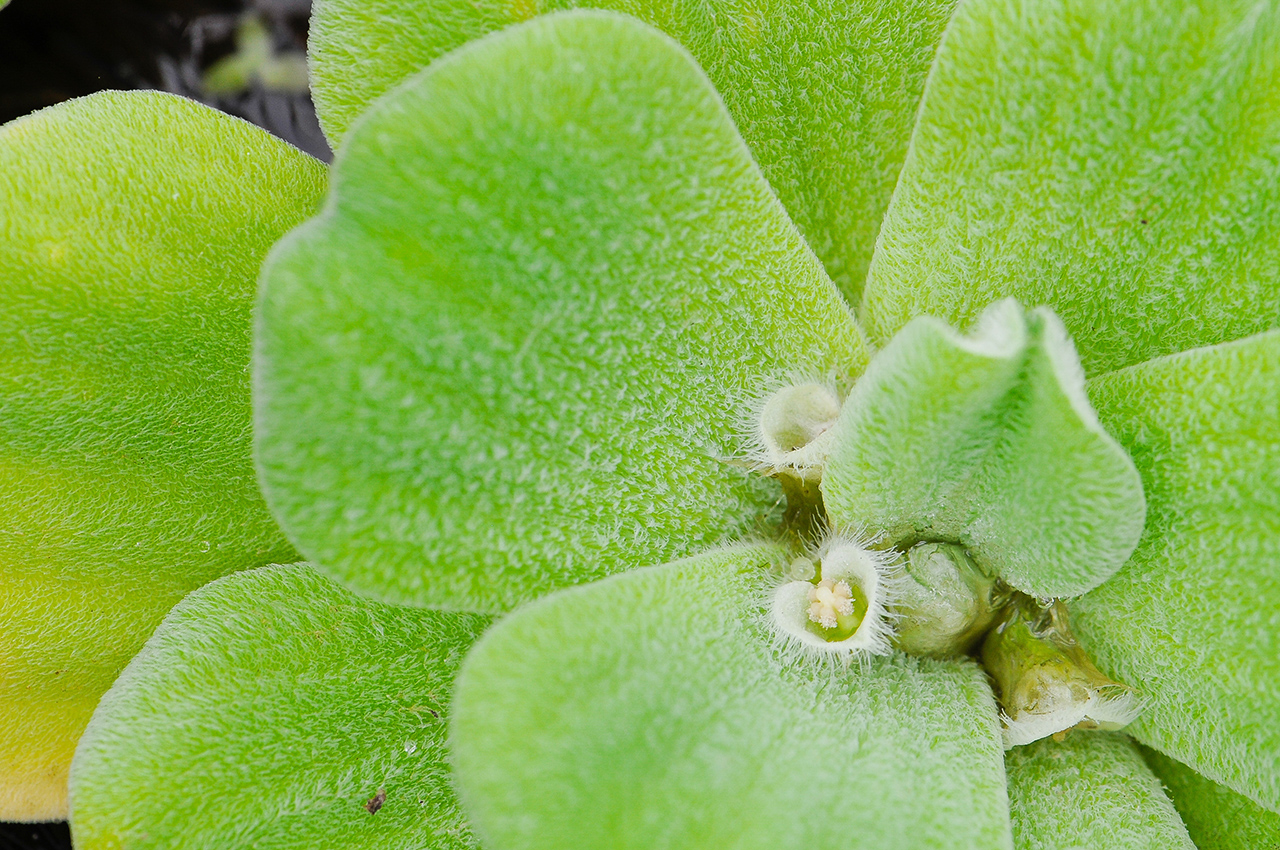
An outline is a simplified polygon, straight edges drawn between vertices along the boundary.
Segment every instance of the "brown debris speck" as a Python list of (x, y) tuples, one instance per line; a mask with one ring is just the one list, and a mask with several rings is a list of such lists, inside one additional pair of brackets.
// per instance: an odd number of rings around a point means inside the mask
[(364, 808), (372, 815), (377, 813), (382, 807), (386, 799), (386, 793), (385, 788), (379, 788), (376, 794), (367, 801)]

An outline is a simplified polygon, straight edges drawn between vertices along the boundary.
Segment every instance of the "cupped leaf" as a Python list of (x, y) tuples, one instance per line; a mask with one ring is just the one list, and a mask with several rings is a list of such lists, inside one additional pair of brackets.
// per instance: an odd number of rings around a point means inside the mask
[(1132, 559), (1113, 579), (1071, 605), (1078, 638), (1103, 670), (1148, 697), (1148, 707), (1130, 729), (1137, 738), (1272, 810), (1280, 812), (1280, 426), (1280, 331), (1156, 360), (1090, 381), (1089, 392), (1103, 423), (1130, 452), (1143, 478), (1150, 508), (1146, 531)]
[(76, 740), (99, 698), (172, 605), (191, 589), (230, 571), (295, 557), (258, 493), (250, 454), (249, 354), (255, 276), (269, 245), (317, 207), (325, 180), (323, 165), (246, 123), (177, 97), (141, 92), (100, 94), (51, 108), (0, 127), (0, 554), (0, 819), (64, 816), (66, 775)]
[(715, 85), (764, 172), (797, 225), (851, 303), (857, 303), (880, 223), (900, 170), (925, 77), (955, 0), (715, 0), (681, 4), (666, 0), (446, 0), (323, 0), (317, 3), (310, 36), (310, 57), (317, 110), (330, 139), (339, 140), (371, 101), (430, 62), (474, 38), (545, 12), (584, 5), (628, 13), (656, 26), (689, 49)]
[(299, 548), (334, 575), (362, 591), (385, 598), (482, 611), (504, 608), (551, 588), (682, 555), (761, 527), (781, 499), (777, 489), (743, 467), (742, 419), (763, 393), (798, 373), (847, 384), (866, 362), (862, 338), (841, 299), (769, 190), (709, 83), (683, 48), (635, 19), (601, 12), (569, 12), (537, 19), (482, 40), (440, 61), (369, 111), (337, 156), (334, 195), (325, 213), (281, 243), (264, 270), (257, 353), (257, 448), (269, 500)]
[(1085, 394), (1083, 375), (1070, 340), (1052, 312), (1041, 307), (1026, 314), (1011, 300), (992, 305), (967, 338), (933, 317), (916, 318), (880, 352), (849, 395), (834, 430), (822, 488), (827, 509), (835, 525), (879, 536), (884, 544), (909, 544), (921, 539), (963, 543), (979, 566), (1038, 598), (1078, 595), (1096, 586), (1120, 569), (1140, 537), (1145, 512), (1141, 482), (1130, 459), (1100, 425)]
[(1003, 295), (1053, 306), (1074, 336), (1086, 369), (1094, 374), (1189, 348), (1236, 339), (1280, 325), (1275, 283), (1280, 277), (1280, 7), (1251, 0), (1079, 0), (975, 0), (961, 4), (938, 53), (900, 181), (885, 221), (866, 289), (863, 314), (873, 341), (884, 342), (916, 315), (930, 314), (964, 325)]
[(1248, 848), (1280, 848), (1280, 814), (1262, 808), (1252, 801), (1200, 775), (1178, 762), (1153, 750), (1145, 750), (1143, 754), (1154, 771), (1164, 783), (1198, 850), (1244, 850)]
[(303, 565), (269, 567), (225, 577), (189, 595), (174, 609), (102, 700), (77, 749), (71, 776), (73, 836), (77, 849), (173, 847), (176, 839), (192, 850), (234, 847), (314, 849), (323, 847), (452, 850), (476, 846), (452, 792), (445, 757), (446, 722), (454, 674), (466, 650), (489, 621), (482, 616), (386, 606), (352, 595)]
[(1130, 739), (1115, 733), (1076, 733), (1059, 742), (1048, 739), (1010, 750), (1006, 757), (1014, 842), (1018, 850), (1064, 850), (1068, 848), (1106, 848), (1110, 850), (1197, 850), (1172, 803)]
[(733, 847), (737, 850), (799, 850), (856, 845), (876, 848), (1011, 847), (1001, 749), (992, 694), (980, 669), (971, 663), (931, 661), (898, 656), (851, 667), (792, 656), (769, 631), (762, 580), (784, 554), (767, 546), (724, 550), (566, 590), (522, 608), (496, 625), (469, 654), (458, 680), (450, 737), (459, 795), (484, 846), (492, 850)]

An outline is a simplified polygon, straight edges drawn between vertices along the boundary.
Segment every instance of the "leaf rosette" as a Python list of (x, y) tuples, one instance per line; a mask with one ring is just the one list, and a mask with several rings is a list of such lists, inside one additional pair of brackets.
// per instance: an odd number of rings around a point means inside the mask
[[(1271, 836), (1280, 820), (1280, 572), (1280, 347), (1276, 80), (1280, 14), (1266, 5), (1026, 0), (634, 8), (556, 12), (554, 4), (331, 2), (319, 5), (312, 56), (322, 123), (340, 145), (325, 209), (276, 245), (261, 274), (254, 357), (255, 450), (264, 496), (290, 540), (320, 573), (376, 601), (362, 602), (301, 567), (227, 577), (178, 608), (98, 710), (77, 760), (72, 817), (84, 846), (146, 846), (175, 833), (250, 836), (260, 846), (294, 846), (268, 824), (290, 802), (323, 812), (306, 841), (460, 842), (493, 848), (626, 847), (903, 847), (1220, 847), (1233, 835)], [(427, 769), (387, 757), (402, 727), (351, 722), (347, 696), (325, 695), (344, 658), (286, 641), (289, 667), (317, 728), (360, 729), (380, 756), (330, 755), (318, 774), (245, 754), (237, 788), (274, 783), (264, 806), (210, 807), (176, 818), (130, 802), (139, 788), (173, 775), (173, 759), (124, 759), (139, 727), (159, 722), (160, 750), (192, 753), (182, 781), (219, 798), (229, 759), (201, 755), (185, 731), (203, 724), (245, 742), (204, 703), (163, 696), (215, 668), (232, 683), (250, 675), (252, 646), (277, 636), (201, 633), (192, 610), (253, 611), (252, 582), (300, 582), (323, 632), (331, 610), (368, 610), (332, 638), (356, 656), (372, 652), (367, 630), (450, 617), (469, 626), (421, 642), (427, 674), (393, 674), (414, 641), (351, 669), (371, 682), (445, 692), (485, 614), (505, 614), (474, 646), (434, 710), (449, 717), (449, 761), (437, 728)], [(402, 808), (417, 788), (445, 789), (415, 822)], [(288, 731), (308, 721), (275, 695), (267, 714)], [(195, 643), (242, 648), (210, 662)], [(281, 757), (306, 763), (303, 735)]]

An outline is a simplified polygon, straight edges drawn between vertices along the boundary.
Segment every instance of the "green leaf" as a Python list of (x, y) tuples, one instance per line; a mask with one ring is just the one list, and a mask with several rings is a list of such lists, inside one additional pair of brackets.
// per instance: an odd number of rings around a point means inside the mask
[(0, 745), (0, 819), (65, 816), (66, 774), (73, 748), (98, 699), (172, 605), (191, 589), (230, 571), (295, 557), (258, 493), (250, 452), (249, 354), (255, 276), (269, 245), (316, 208), (326, 179), (323, 165), (247, 124), (179, 97), (140, 92), (100, 94), (54, 107), (0, 127), (0, 442)]
[(884, 223), (862, 310), (872, 340), (881, 344), (915, 315), (931, 314), (963, 326), (996, 298), (1013, 295), (1028, 304), (1050, 304), (1075, 337), (1086, 370), (1093, 375), (1187, 348), (1227, 341), (1280, 325), (1275, 281), (1280, 278), (1280, 6), (1248, 0), (1185, 3), (1162, 0), (976, 0), (961, 5), (938, 52), (899, 185)]
[(930, 316), (916, 319), (881, 350), (848, 398), (833, 431), (831, 455), (821, 484), (827, 509), (837, 527), (879, 535), (886, 545), (940, 539), (963, 543), (979, 566), (1038, 598), (1078, 595), (1096, 586), (1117, 571), (1132, 552), (1143, 527), (1144, 507), (1141, 483), (1131, 461), (1100, 425), (1085, 395), (1083, 376), (1069, 338), (1052, 312), (1042, 307), (1025, 315), (1014, 301), (993, 304), (967, 338)]
[(695, 3), (660, 0), (468, 0), (323, 0), (317, 3), (310, 36), (310, 58), (318, 113), (330, 139), (339, 140), (372, 100), (435, 59), (484, 34), (549, 11), (584, 5), (632, 14), (662, 30), (690, 50), (717, 88), (768, 180), (841, 290), (857, 304), (880, 224), (901, 167), (927, 70), (956, 0), (711, 0)]
[(1142, 476), (1150, 508), (1145, 534), (1132, 559), (1115, 578), (1073, 604), (1073, 622), (1081, 642), (1103, 670), (1149, 698), (1148, 708), (1129, 729), (1137, 738), (1270, 809), (1280, 811), (1280, 428), (1280, 335), (1280, 331), (1156, 360), (1090, 381), (1089, 392), (1103, 423), (1130, 452)]
[(453, 678), (464, 653), (488, 622), (483, 616), (389, 607), (349, 594), (303, 564), (259, 569), (225, 577), (191, 594), (174, 609), (104, 698), (78, 747), (71, 775), (73, 836), (77, 850), (169, 848), (180, 835), (183, 848), (429, 848), (440, 850), (476, 847), (450, 786), (445, 756), (446, 723)]
[(764, 583), (786, 554), (767, 546), (725, 550), (563, 591), (525, 607), (504, 619), (475, 646), (459, 675), (450, 738), (459, 795), (487, 849), (607, 850), (732, 847), (736, 850), (800, 850), (857, 845), (890, 850), (925, 847), (1011, 848), (995, 705), (983, 674), (973, 663), (929, 661), (899, 655), (856, 666), (822, 663), (781, 647), (766, 623)]
[(264, 271), (257, 354), (258, 451), (268, 498), (296, 544), (325, 569), (362, 592), (389, 599), (491, 612), (554, 588), (677, 556), (763, 529), (781, 498), (776, 486), (744, 468), (743, 422), (763, 393), (798, 373), (848, 384), (867, 360), (862, 338), (844, 304), (760, 175), (711, 86), (682, 48), (636, 20), (597, 11), (547, 16), (472, 44), (441, 61), (371, 109), (337, 156), (334, 196), (324, 214), (280, 243)]
[(1134, 744), (1121, 734), (1083, 732), (1070, 735), (1062, 743), (1047, 739), (1009, 751), (1006, 757), (1013, 833), (1017, 850), (1065, 850), (1069, 848), (1106, 848), (1110, 850), (1197, 850), (1178, 814)]
[(1198, 850), (1243, 850), (1247, 848), (1280, 848), (1280, 814), (1265, 810), (1252, 801), (1196, 773), (1180, 763), (1152, 750), (1145, 750), (1143, 754), (1152, 768), (1164, 783)]

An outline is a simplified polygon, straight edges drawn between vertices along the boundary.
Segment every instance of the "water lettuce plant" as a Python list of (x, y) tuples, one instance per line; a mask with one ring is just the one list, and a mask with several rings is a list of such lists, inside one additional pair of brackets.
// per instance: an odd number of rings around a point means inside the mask
[(700, 847), (1265, 847), (1280, 840), (1280, 142), (1280, 9), (1269, 3), (1040, 0), (657, 5), (566, 11), (551, 3), (334, 1), (317, 4), (311, 49), (313, 93), (338, 157), (327, 182), (320, 165), (242, 124), (165, 95), (111, 93), (53, 108), (0, 129), (0, 315), (16, 344), (4, 362), (4, 635), (0, 700), (5, 817), (57, 817), (70, 747), (70, 814), (77, 847)]

